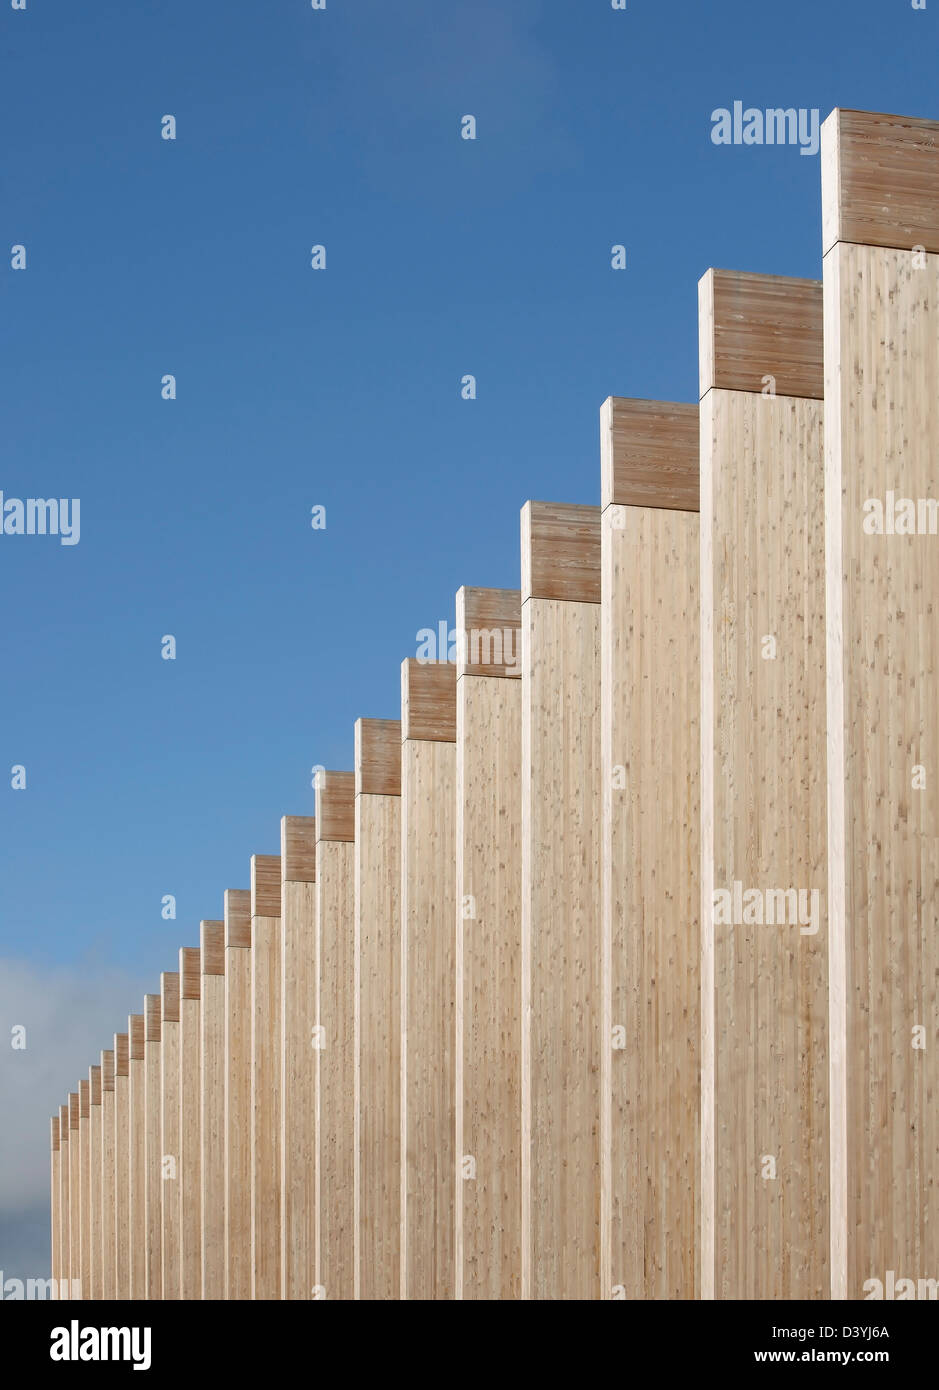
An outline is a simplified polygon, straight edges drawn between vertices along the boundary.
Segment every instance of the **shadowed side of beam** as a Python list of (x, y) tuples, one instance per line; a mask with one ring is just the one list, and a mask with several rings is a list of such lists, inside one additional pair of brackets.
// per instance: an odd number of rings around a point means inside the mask
[(225, 1223), (226, 1201), (225, 1178), (226, 1157), (225, 1128), (225, 929), (223, 920), (201, 921), (200, 928), (201, 1002), (200, 1045), (201, 1149), (200, 1161), (202, 1237), (200, 1296), (206, 1301), (225, 1298)]
[(696, 404), (660, 402), (609, 397), (601, 408), (601, 506), (644, 506), (693, 512), (699, 509), (698, 410)]
[(521, 594), (523, 603), (530, 598), (600, 604), (600, 541), (599, 508), (584, 505), (529, 501), (523, 507), (521, 515)]
[(821, 281), (712, 269), (699, 281), (699, 358), (700, 396), (712, 388), (822, 400), (824, 393), (823, 350), (823, 302)]
[(456, 626), (458, 639), (457, 676), (469, 675), (504, 678), (521, 676), (521, 598), (519, 590), (510, 590), (463, 587), (456, 594)]
[(251, 1297), (251, 1234), (253, 1205), (252, 1110), (251, 994), (252, 990), (251, 951), (251, 890), (227, 890), (224, 899), (225, 949), (225, 1089), (226, 1211), (225, 1243), (226, 1299), (243, 1300)]
[(823, 207), (823, 250), (826, 254), (838, 242), (907, 250), (921, 245), (927, 253), (939, 253), (939, 121), (837, 108), (823, 124), (821, 155), (824, 188)]
[(288, 1300), (312, 1299), (315, 1276), (315, 1090), (316, 1064), (313, 1043), (315, 1020), (315, 909), (316, 817), (284, 816), (281, 822), (282, 918), (282, 1094), (281, 1187), (283, 1199), (281, 1265), (281, 1295)]
[(355, 819), (354, 884), (355, 1133), (354, 1142), (356, 1211), (354, 1215), (354, 1269), (355, 1297), (367, 1300), (388, 1300), (400, 1297), (400, 841), (401, 729), (400, 720), (358, 719), (354, 731)]
[(333, 1300), (354, 1298), (354, 1238), (355, 1192), (354, 1131), (355, 1068), (354, 987), (354, 773), (325, 771), (316, 776), (316, 936), (317, 1062), (316, 1199), (317, 1225), (315, 1259), (317, 1296)]
[(455, 743), (456, 734), (455, 692), (456, 680), (456, 666), (449, 662), (422, 662), (410, 657), (402, 664), (402, 739), (407, 740), (445, 742)]

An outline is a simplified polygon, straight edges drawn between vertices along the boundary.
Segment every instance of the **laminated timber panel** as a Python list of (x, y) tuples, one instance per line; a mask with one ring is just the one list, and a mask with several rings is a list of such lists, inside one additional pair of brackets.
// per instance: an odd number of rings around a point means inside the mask
[(100, 1064), (89, 1068), (89, 1101), (88, 1134), (89, 1170), (87, 1188), (87, 1195), (89, 1214), (89, 1282), (91, 1298), (97, 1301), (102, 1298), (102, 1271), (101, 1267), (102, 1245), (101, 1183), (102, 1177), (102, 1134), (101, 1069)]
[(816, 282), (711, 271), (701, 280), (699, 300), (701, 341), (702, 921), (702, 1296), (738, 1299), (815, 1299), (828, 1297), (828, 959), (825, 776), (825, 626), (821, 286)]
[(355, 1109), (354, 898), (354, 773), (322, 771), (316, 775), (316, 978), (317, 1060), (315, 1297), (350, 1301), (354, 1296), (355, 1163), (354, 1158)]
[(201, 1158), (200, 1163), (202, 1229), (200, 1286), (203, 1300), (218, 1300), (225, 1297), (225, 1225), (226, 1203), (225, 1178), (225, 924), (219, 920), (203, 920), (200, 925), (201, 1006), (200, 1037)]
[[(936, 790), (939, 764), (939, 703), (937, 699), (939, 539), (931, 533), (928, 502), (939, 495), (939, 122), (835, 110), (822, 129), (825, 334), (826, 463), (825, 467), (829, 748), (828, 778), (831, 953), (831, 1076), (832, 1294), (837, 1298), (861, 1299), (870, 1278), (935, 1278), (939, 1267), (939, 938), (936, 906), (939, 890)], [(909, 498), (917, 514), (911, 532), (892, 510)], [(878, 506), (886, 515), (877, 532)]]
[(147, 1181), (146, 1158), (147, 1146), (146, 1073), (146, 1015), (128, 1015), (129, 1054), (128, 1074), (128, 1298), (140, 1301), (147, 1297)]
[(162, 1181), (162, 1299), (174, 1301), (180, 1299), (180, 1250), (181, 1244), (180, 1193), (182, 1178), (180, 1139), (180, 977), (178, 972), (164, 972), (161, 976), (162, 1015), (160, 1052), (161, 1088), (160, 1130)]
[(530, 502), (522, 509), (522, 859), (521, 1296), (526, 1299), (595, 1299), (599, 1297), (601, 932), (600, 877), (601, 738), (600, 733), (600, 510), (596, 507)]
[(179, 952), (180, 1004), (179, 1140), (180, 1299), (201, 1299), (202, 1259), (201, 1166), (201, 1100), (200, 1077), (201, 1027), (201, 949), (184, 947)]
[(77, 1092), (69, 1093), (68, 1107), (69, 1191), (69, 1227), (70, 1233), (69, 1256), (69, 1275), (72, 1297), (83, 1298), (88, 1296), (81, 1284), (81, 1153), (79, 1127), (79, 1096)]
[(226, 890), (224, 901), (225, 947), (225, 1109), (224, 1113), (226, 1218), (225, 1223), (225, 1298), (243, 1301), (251, 1297), (251, 1244), (253, 1175), (251, 1132), (252, 1128), (251, 973), (251, 890)]
[(601, 525), (602, 883), (601, 1238), (603, 1298), (692, 1299), (698, 1297), (700, 1085), (699, 788), (700, 765), (699, 566), (699, 406), (609, 398), (601, 408), (602, 510)]
[(100, 1296), (110, 1302), (117, 1297), (115, 1273), (115, 1211), (116, 1187), (115, 1109), (115, 1055), (113, 1050), (102, 1050), (100, 1067), (101, 1079), (100, 1199), (101, 1207), (100, 1230), (100, 1259), (101, 1263)]
[(315, 862), (316, 846), (315, 817), (284, 817), (281, 822), (282, 916), (283, 941), (281, 986), (283, 1006), (282, 1023), (282, 1140), (281, 1145), (283, 1218), (282, 1269), (282, 1296), (289, 1300), (312, 1299), (315, 1280), (315, 1105), (316, 1055), (313, 1045), (315, 1021)]
[(281, 1078), (282, 1019), (281, 1014), (281, 856), (253, 856), (251, 862), (251, 961), (252, 985), (251, 1034), (252, 1061), (251, 1130), (251, 1154), (253, 1174), (251, 1249), (252, 1299), (277, 1301), (281, 1296)]
[(119, 1300), (129, 1299), (130, 1266), (129, 1259), (130, 1225), (130, 1048), (128, 1032), (114, 1035), (114, 1194), (113, 1254), (114, 1266), (114, 1297)]
[(143, 1227), (145, 1264), (143, 1289), (133, 1296), (154, 1300), (162, 1299), (162, 1200), (163, 1196), (161, 1130), (162, 1093), (161, 1070), (161, 995), (147, 994), (144, 1000), (145, 1033), (144, 1038), (144, 1133), (143, 1174), (144, 1204)]
[(80, 1169), (79, 1190), (80, 1254), (81, 1297), (89, 1301), (93, 1296), (92, 1210), (92, 1162), (93, 1154), (90, 1117), (90, 1080), (79, 1080), (79, 1132), (78, 1145)]
[(58, 1112), (59, 1174), (58, 1197), (58, 1219), (59, 1241), (58, 1263), (59, 1297), (71, 1297), (69, 1235), (69, 1128), (68, 1105), (60, 1107)]
[(355, 1191), (359, 1202), (355, 1219), (355, 1297), (366, 1300), (391, 1300), (400, 1297), (400, 1035), (401, 725), (399, 720), (358, 719), (355, 725), (355, 836), (354, 859), (355, 1042)]
[(60, 1294), (59, 1288), (61, 1247), (59, 1197), (60, 1169), (59, 1171), (60, 1155), (58, 1131), (59, 1122), (57, 1114), (50, 1120), (50, 1165), (51, 1263), (50, 1268), (53, 1282), (54, 1297), (58, 1298)]
[(455, 1151), (460, 1165), (455, 1204), (456, 1298), (513, 1301), (521, 1292), (521, 1095), (521, 592), (465, 587), (456, 594), (456, 623), (458, 638), (456, 748), (456, 958)]
[(455, 1145), (455, 863), (456, 667), (449, 662), (425, 663), (408, 658), (402, 666), (401, 825), (401, 1298), (412, 1300), (446, 1300), (455, 1298), (454, 1240), (457, 1160)]

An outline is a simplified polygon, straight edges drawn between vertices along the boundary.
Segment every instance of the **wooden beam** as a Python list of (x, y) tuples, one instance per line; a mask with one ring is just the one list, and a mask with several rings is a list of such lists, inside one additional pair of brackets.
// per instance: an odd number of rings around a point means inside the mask
[(148, 1273), (147, 1245), (147, 1139), (145, 1014), (128, 1016), (129, 1049), (128, 1126), (129, 1158), (128, 1167), (129, 1237), (128, 1241), (129, 1297), (132, 1301), (147, 1298)]
[(70, 1216), (69, 1191), (69, 1108), (67, 1104), (60, 1107), (58, 1112), (59, 1124), (59, 1150), (60, 1154), (58, 1199), (60, 1243), (58, 1263), (58, 1289), (60, 1298), (70, 1298), (72, 1294), (70, 1267), (70, 1234), (69, 1230)]
[[(701, 411), (702, 529), (702, 977), (705, 983), (703, 1037), (702, 1296), (761, 1299), (822, 1299), (828, 1292), (828, 1158), (826, 844), (825, 825), (824, 596), (821, 287), (807, 281), (786, 281), (710, 273), (701, 282), (702, 394)], [(777, 388), (805, 390), (806, 396), (762, 394), (758, 382), (767, 372), (777, 376)], [(812, 924), (802, 925), (791, 902), (819, 907)], [(800, 364), (782, 371), (787, 337)], [(733, 310), (739, 327), (733, 346), (723, 329)], [(761, 911), (737, 912), (744, 893)], [(716, 383), (731, 378), (753, 389), (725, 389)]]
[(115, 1243), (116, 1152), (115, 1147), (115, 1055), (113, 1050), (102, 1050), (100, 1068), (101, 1100), (100, 1118), (101, 1124), (100, 1151), (100, 1297), (111, 1302), (116, 1298)]
[(343, 1300), (354, 1298), (354, 1219), (355, 1215), (354, 1110), (355, 1079), (354, 986), (354, 776), (353, 772), (319, 772), (316, 790), (316, 992), (319, 1047), (317, 1051), (316, 1206), (315, 1297)]
[(80, 1106), (78, 1092), (71, 1092), (68, 1097), (69, 1129), (69, 1223), (70, 1232), (69, 1275), (71, 1286), (71, 1297), (81, 1299), (89, 1296), (81, 1281), (81, 1148), (79, 1127), (80, 1119)]
[(275, 1300), (281, 1298), (281, 1227), (282, 1023), (281, 1000), (282, 957), (281, 910), (281, 864), (279, 856), (252, 856), (251, 864), (252, 1060), (252, 1146), (253, 1194), (251, 1251), (252, 1297), (259, 1300)]
[(59, 1267), (61, 1248), (59, 1193), (60, 1175), (59, 1122), (57, 1114), (50, 1120), (50, 1203), (51, 1225), (50, 1235), (51, 1243), (51, 1275), (55, 1299), (60, 1296), (59, 1282), (60, 1278)]
[(521, 1289), (521, 1208), (520, 1167), (521, 1127), (521, 592), (462, 587), (456, 595), (456, 624), (459, 644), (456, 690), (456, 954), (455, 1153), (459, 1171), (455, 1207), (455, 1296), (462, 1299), (518, 1300)]
[(454, 1206), (456, 1200), (455, 1065), (455, 931), (456, 667), (450, 662), (424, 663), (410, 658), (402, 664), (401, 885), (401, 1044), (402, 1154), (401, 1209), (401, 1296), (406, 1299), (443, 1300), (455, 1297)]
[(89, 1214), (89, 1274), (92, 1299), (99, 1301), (102, 1297), (103, 1278), (102, 1273), (102, 1233), (103, 1229), (101, 1203), (102, 1165), (102, 1081), (100, 1064), (89, 1067), (88, 1149), (90, 1158), (87, 1191)]
[(129, 1253), (130, 1231), (130, 1042), (128, 1033), (114, 1034), (114, 1163), (115, 1167), (114, 1188), (114, 1219), (112, 1236), (114, 1269), (114, 1298), (126, 1301), (130, 1296), (130, 1264)]
[[(699, 1150), (699, 878), (698, 853), (700, 741), (698, 443), (698, 405), (608, 398), (600, 411), (603, 500), (601, 528), (602, 792), (601, 1262), (603, 1298), (688, 1300), (698, 1297)], [(681, 477), (683, 508), (676, 508), (675, 477)]]
[(200, 952), (202, 1009), (200, 1045), (201, 1157), (200, 1161), (202, 1228), (201, 1271), (201, 1296), (205, 1301), (225, 1298), (226, 1288), (225, 1244), (226, 1235), (225, 1046), (225, 923), (214, 919), (200, 923)]
[(600, 512), (595, 507), (529, 502), (522, 511), (522, 991), (521, 1290), (525, 1299), (596, 1299), (599, 1295), (600, 948), (599, 815), (602, 781), (600, 765)]
[(162, 1299), (177, 1301), (180, 1297), (180, 1196), (181, 1174), (180, 1139), (180, 977), (178, 972), (163, 972), (161, 976), (162, 1009), (160, 1054), (161, 1060), (161, 1094), (160, 1127), (162, 1194)]
[[(935, 677), (939, 658), (939, 540), (930, 531), (928, 508), (939, 492), (939, 122), (837, 110), (822, 127), (825, 337), (825, 496), (827, 645), (831, 1148), (831, 1292), (833, 1298), (863, 1299), (867, 1280), (935, 1278), (939, 1263), (939, 1218), (932, 1176), (939, 1166), (939, 941), (935, 928), (939, 830), (936, 797), (939, 742)], [(913, 527), (895, 526), (894, 509), (905, 498)]]
[(179, 1134), (179, 1154), (180, 1298), (186, 1300), (200, 1299), (202, 1295), (202, 1277), (201, 1084), (200, 1069), (201, 1045), (201, 949), (184, 947), (179, 950), (180, 1007)]
[(144, 1174), (144, 1228), (145, 1276), (143, 1298), (159, 1301), (163, 1296), (162, 1258), (163, 1238), (162, 1202), (163, 1198), (161, 1113), (162, 1107), (161, 1051), (162, 998), (160, 994), (146, 994), (144, 1000)]
[(315, 1149), (316, 1053), (314, 1048), (316, 899), (315, 894), (316, 842), (315, 817), (289, 817), (281, 820), (282, 918), (283, 943), (281, 984), (282, 1006), (282, 1100), (281, 1177), (283, 1233), (281, 1283), (283, 1298), (290, 1300), (311, 1300), (315, 1281)]
[(354, 1189), (358, 1202), (355, 1216), (354, 1297), (371, 1301), (397, 1299), (400, 1294), (400, 1011), (401, 725), (399, 720), (358, 719), (355, 725), (354, 961), (355, 1041), (355, 1168)]
[(90, 1081), (84, 1079), (79, 1081), (79, 1140), (78, 1145), (80, 1157), (79, 1204), (80, 1210), (80, 1260), (82, 1299), (89, 1300), (94, 1297), (93, 1278), (94, 1263), (93, 1254), (92, 1162), (93, 1158), (90, 1117)]
[(253, 1202), (252, 1127), (252, 1050), (251, 895), (250, 890), (226, 890), (224, 902), (225, 941), (225, 1059), (226, 1229), (225, 1241), (226, 1299), (243, 1300), (251, 1297), (251, 1241)]

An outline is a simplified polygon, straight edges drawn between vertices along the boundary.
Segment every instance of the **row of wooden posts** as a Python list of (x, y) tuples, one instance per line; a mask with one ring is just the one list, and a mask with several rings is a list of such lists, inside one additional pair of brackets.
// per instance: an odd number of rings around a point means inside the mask
[(823, 281), (710, 270), (700, 283), (700, 403), (679, 405), (610, 397), (601, 410), (602, 507), (529, 502), (522, 511), (520, 592), (465, 587), (456, 598), (457, 662), (404, 662), (400, 718), (355, 723), (354, 771), (319, 775), (314, 817), (284, 817), (280, 856), (253, 857), (250, 889), (225, 892), (223, 920), (202, 922), (200, 936), (52, 1119), (52, 1274), (86, 1298), (332, 1299), (863, 1298), (867, 1280), (939, 1278), (939, 536), (872, 530), (870, 499), (939, 497), (939, 123), (839, 110), (823, 126)]

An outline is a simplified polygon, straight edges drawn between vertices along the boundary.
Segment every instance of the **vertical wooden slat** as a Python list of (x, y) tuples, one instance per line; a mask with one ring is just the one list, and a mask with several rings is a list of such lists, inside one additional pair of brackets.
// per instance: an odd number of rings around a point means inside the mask
[(60, 1298), (71, 1298), (70, 1253), (69, 1155), (70, 1151), (69, 1136), (69, 1108), (67, 1104), (59, 1107), (59, 1149), (60, 1153), (58, 1201), (59, 1209), (60, 1248), (58, 1262), (58, 1292)]
[(463, 587), (456, 596), (456, 626), (458, 634), (456, 740), (455, 1152), (458, 1168), (455, 1208), (455, 1297), (467, 1299), (518, 1300), (521, 1289), (521, 1097), (521, 592)]
[(287, 1300), (312, 1299), (315, 1280), (315, 1107), (316, 1055), (314, 1046), (315, 1008), (315, 879), (316, 841), (314, 817), (283, 817), (281, 824), (282, 912), (283, 949), (281, 958), (282, 1036), (282, 1092), (281, 1187), (283, 1200), (282, 1295)]
[(522, 1297), (536, 1299), (596, 1299), (599, 1295), (600, 952), (601, 948), (600, 893), (600, 512), (594, 507), (530, 502), (522, 510), (522, 1149)]
[(161, 1064), (161, 1089), (160, 1134), (162, 1178), (162, 1299), (178, 1300), (180, 1296), (180, 1192), (181, 1180), (180, 1131), (180, 977), (178, 972), (163, 972), (161, 976), (162, 1015), (160, 1052)]
[(129, 1253), (130, 1229), (130, 1050), (128, 1033), (114, 1034), (114, 1119), (113, 1134), (114, 1156), (114, 1214), (112, 1238), (114, 1281), (114, 1298), (126, 1301), (130, 1296), (130, 1266)]
[(89, 1067), (89, 1101), (88, 1134), (89, 1170), (87, 1190), (89, 1209), (89, 1273), (91, 1296), (94, 1300), (101, 1300), (103, 1283), (102, 1272), (102, 1151), (103, 1125), (101, 1065)]
[(251, 1298), (251, 1242), (253, 1175), (251, 1152), (252, 1111), (251, 992), (251, 890), (226, 890), (224, 902), (225, 941), (225, 1082), (226, 1212), (225, 1241), (226, 1293), (227, 1299), (240, 1300)]
[(70, 1231), (69, 1274), (72, 1297), (87, 1298), (88, 1294), (81, 1281), (81, 1150), (79, 1126), (80, 1120), (80, 1105), (78, 1092), (71, 1092), (68, 1099), (69, 1129), (69, 1227)]
[[(939, 768), (939, 707), (936, 680), (939, 657), (939, 539), (931, 529), (939, 482), (939, 122), (837, 109), (822, 127), (826, 423), (825, 464), (827, 610), (829, 874), (830, 880), (831, 1287), (833, 1298), (864, 1298), (867, 1280), (939, 1278), (939, 1211), (935, 1176), (939, 1163), (939, 945), (935, 905), (939, 888), (939, 842), (936, 791)], [(901, 498), (912, 503), (911, 531), (900, 506)]]
[(201, 949), (182, 947), (179, 952), (180, 999), (179, 1140), (179, 1172), (180, 1270), (179, 1297), (185, 1300), (202, 1299), (201, 1128), (201, 1096), (200, 1073), (201, 1036)]
[(602, 873), (601, 1196), (601, 1297), (631, 1299), (694, 1299), (698, 1292), (699, 1000), (699, 628), (698, 406), (609, 398), (601, 410), (602, 503), (601, 534)]
[(100, 1067), (101, 1079), (100, 1197), (100, 1296), (107, 1301), (116, 1298), (115, 1266), (115, 1055), (113, 1050), (102, 1050)]
[(226, 1159), (225, 1122), (225, 930), (223, 921), (203, 921), (200, 928), (201, 1000), (200, 1072), (201, 1118), (201, 1201), (202, 1223), (201, 1258), (201, 1297), (206, 1300), (224, 1299), (226, 1290), (225, 1257), (226, 1203), (225, 1180)]
[(128, 1251), (129, 1298), (135, 1301), (147, 1298), (148, 1280), (147, 1146), (146, 1013), (139, 1015), (133, 1014), (128, 1016), (129, 1053), (128, 1076)]
[[(821, 287), (817, 282), (717, 271), (704, 276), (700, 286), (702, 531), (702, 636), (708, 722), (702, 725), (702, 821), (702, 905), (713, 1033), (701, 1055), (709, 1103), (702, 1113), (709, 1165), (703, 1293), (721, 1298), (814, 1299), (828, 1295), (828, 1120), (825, 763), (824, 578)], [(814, 922), (803, 924), (797, 910), (814, 902), (819, 906)]]
[(354, 1051), (354, 774), (350, 772), (319, 772), (316, 791), (316, 901), (317, 905), (316, 972), (317, 1020), (321, 1045), (317, 1051), (316, 1281), (317, 1297), (343, 1301), (354, 1298), (354, 1216), (355, 1212), (354, 1115), (355, 1064)]
[(91, 1090), (89, 1080), (79, 1080), (79, 1140), (78, 1145), (80, 1157), (79, 1204), (80, 1234), (80, 1270), (82, 1298), (88, 1301), (94, 1297), (93, 1280), (94, 1259), (93, 1252), (92, 1164), (93, 1158), (90, 1113), (91, 1109), (90, 1098)]
[(359, 719), (355, 726), (354, 950), (355, 962), (355, 1193), (359, 1204), (355, 1216), (355, 1297), (367, 1300), (397, 1299), (400, 1293), (400, 863), (401, 726), (398, 720)]
[(163, 1298), (162, 1257), (163, 1235), (162, 1201), (163, 1197), (161, 1112), (162, 1106), (161, 1055), (161, 1029), (162, 1007), (161, 995), (147, 994), (144, 1000), (145, 1033), (144, 1054), (144, 1167), (143, 1176), (144, 1198), (144, 1257), (145, 1263), (143, 1297), (158, 1301)]
[(253, 1184), (251, 1247), (252, 1298), (265, 1300), (280, 1299), (282, 1254), (281, 1243), (281, 1058), (282, 1036), (281, 994), (281, 868), (279, 856), (253, 856), (251, 861), (252, 1063), (252, 1125), (251, 1129)]
[(60, 1216), (59, 1208), (60, 1156), (58, 1129), (59, 1123), (58, 1116), (53, 1116), (50, 1122), (50, 1202), (51, 1227), (50, 1231), (51, 1253), (51, 1277), (53, 1281), (53, 1297), (59, 1298), (59, 1267), (61, 1252)]
[(409, 658), (402, 665), (401, 880), (401, 1114), (401, 1294), (405, 1299), (442, 1300), (455, 1298), (454, 1221), (457, 1158), (455, 1146), (455, 846), (456, 753), (456, 667), (447, 661), (425, 664)]

